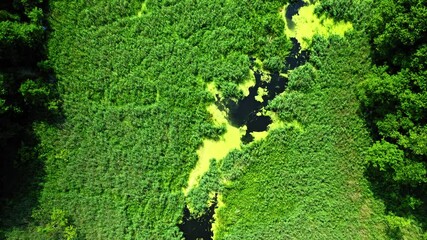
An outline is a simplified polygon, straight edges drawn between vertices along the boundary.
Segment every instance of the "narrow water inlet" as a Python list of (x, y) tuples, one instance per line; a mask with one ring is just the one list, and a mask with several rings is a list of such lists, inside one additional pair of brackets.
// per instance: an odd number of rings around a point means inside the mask
[(185, 240), (194, 240), (198, 239), (209, 240), (213, 238), (212, 223), (213, 225), (214, 220), (213, 216), (218, 203), (217, 202), (217, 193), (212, 200), (212, 204), (203, 215), (197, 218), (192, 217), (190, 211), (186, 205), (184, 209), (183, 223), (178, 226), (183, 233)]
[[(251, 143), (254, 139), (251, 133), (254, 132), (262, 132), (267, 130), (269, 125), (273, 122), (271, 117), (263, 115), (261, 111), (267, 106), (269, 102), (279, 94), (285, 91), (288, 81), (286, 77), (282, 76), (277, 72), (268, 73), (259, 71), (254, 71), (254, 76), (256, 81), (255, 86), (249, 88), (249, 95), (241, 99), (236, 102), (231, 99), (223, 99), (215, 102), (219, 109), (228, 110), (228, 119), (233, 126), (238, 127), (246, 126), (246, 133), (242, 138), (242, 143)], [(309, 50), (302, 50), (301, 45), (295, 37), (290, 38), (292, 45), (289, 56), (284, 59), (285, 67), (281, 72), (287, 72), (305, 64), (309, 58)], [(302, 0), (294, 0), (289, 4), (285, 10), (285, 17), (288, 28), (293, 28), (293, 23), (292, 18), (298, 13), (300, 9), (308, 4), (308, 3)], [(262, 79), (264, 74), (268, 74), (268, 81), (263, 81)], [(257, 98), (260, 88), (265, 94), (262, 96)], [(252, 65), (255, 59), (251, 58)], [(263, 101), (259, 101), (261, 97)]]
[[(246, 126), (246, 133), (242, 138), (243, 143), (251, 143), (255, 138), (250, 134), (253, 132), (262, 132), (267, 130), (269, 125), (273, 122), (270, 117), (262, 114), (262, 111), (268, 104), (272, 100), (279, 94), (285, 91), (288, 81), (288, 79), (277, 72), (268, 73), (255, 70), (254, 75), (256, 81), (255, 86), (249, 88), (249, 95), (241, 99), (236, 102), (231, 99), (222, 99), (217, 101), (216, 104), (220, 109), (228, 109), (228, 119), (231, 124), (236, 127)], [(285, 60), (285, 67), (282, 72), (286, 72), (292, 70), (304, 64), (309, 58), (309, 52), (306, 50), (301, 50), (301, 46), (296, 38), (291, 38), (293, 46), (288, 57)], [(264, 93), (262, 96), (257, 98), (260, 88)], [(267, 77), (269, 80), (263, 80), (263, 77)], [(269, 76), (262, 76), (267, 73)]]

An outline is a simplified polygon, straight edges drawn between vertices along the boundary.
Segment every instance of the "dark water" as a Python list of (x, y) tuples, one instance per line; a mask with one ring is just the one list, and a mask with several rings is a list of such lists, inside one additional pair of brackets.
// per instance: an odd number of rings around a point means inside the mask
[[(249, 88), (249, 95), (236, 102), (230, 99), (226, 99), (222, 101), (228, 110), (228, 117), (231, 124), (237, 127), (247, 126), (247, 130), (241, 141), (245, 143), (250, 143), (253, 139), (251, 132), (259, 132), (266, 131), (268, 127), (272, 122), (271, 118), (268, 116), (264, 116), (259, 114), (262, 108), (266, 106), (276, 95), (284, 91), (287, 84), (287, 79), (282, 77), (277, 73), (269, 74), (271, 78), (270, 82), (262, 81), (261, 78), (263, 73), (256, 71), (254, 73), (256, 81), (255, 86)], [(259, 87), (265, 89), (269, 94), (262, 96), (263, 102), (256, 101), (254, 96), (257, 96)]]
[[(262, 115), (261, 112), (262, 108), (266, 107), (270, 101), (285, 90), (288, 82), (287, 78), (280, 76), (278, 72), (273, 72), (269, 74), (270, 81), (261, 81), (262, 74), (259, 70), (254, 72), (256, 82), (255, 86), (249, 88), (249, 95), (235, 102), (230, 99), (224, 99), (218, 102), (217, 105), (224, 110), (228, 108), (228, 117), (230, 122), (233, 126), (240, 127), (246, 125), (247, 129), (246, 133), (242, 138), (243, 143), (248, 143), (253, 141), (252, 132), (259, 132), (266, 131), (268, 127), (272, 122), (271, 117)], [(282, 72), (286, 72), (304, 64), (309, 59), (309, 52), (305, 50), (301, 51), (301, 46), (295, 38), (291, 38), (293, 46), (289, 55), (285, 60), (285, 68)], [(254, 96), (257, 96), (259, 87), (266, 90), (267, 94), (262, 97), (263, 102), (256, 101)]]
[(292, 17), (297, 14), (298, 14), (300, 8), (308, 4), (301, 0), (292, 0), (286, 10), (285, 15), (287, 22), (287, 27), (292, 30), (293, 29), (295, 25), (293, 21), (292, 22)]
[[(228, 112), (228, 119), (232, 125), (238, 127), (247, 126), (246, 134), (242, 138), (243, 143), (249, 143), (253, 141), (252, 132), (259, 132), (266, 131), (268, 127), (272, 122), (271, 117), (260, 114), (262, 109), (267, 106), (270, 101), (279, 94), (285, 91), (288, 82), (287, 78), (280, 76), (278, 72), (269, 73), (270, 81), (261, 81), (262, 73), (259, 71), (255, 71), (254, 74), (256, 82), (255, 86), (249, 88), (249, 95), (241, 99), (236, 102), (231, 99), (220, 99), (215, 103), (220, 110)], [(203, 239), (207, 240), (212, 239), (213, 235), (212, 229), (213, 217), (217, 203), (217, 196), (214, 196), (213, 203), (208, 209), (205, 214), (198, 218), (192, 218), (190, 214), (189, 209), (185, 206), (184, 213), (183, 222), (179, 227), (187, 240)], [(309, 58), (309, 52), (305, 50), (301, 52), (301, 46), (295, 38), (291, 38), (293, 45), (289, 56), (284, 59), (285, 67), (281, 72), (286, 72), (304, 64)], [(286, 17), (289, 25), (293, 16), (298, 13), (299, 9), (306, 4), (301, 0), (291, 2), (286, 11)], [(262, 97), (263, 102), (256, 101), (254, 97), (258, 95), (258, 88), (264, 88), (268, 93)], [(253, 63), (255, 59), (252, 57), (251, 62)]]
[(309, 57), (309, 53), (306, 49), (301, 51), (301, 47), (299, 42), (294, 38), (289, 39), (292, 41), (293, 46), (292, 48), (289, 56), (285, 58), (285, 71), (292, 70), (298, 67), (298, 66), (302, 66), (304, 63), (308, 61)]
[(186, 240), (192, 240), (201, 239), (208, 240), (212, 239), (213, 235), (212, 229), (212, 224), (214, 220), (213, 217), (217, 203), (217, 194), (215, 196), (212, 205), (208, 209), (205, 214), (204, 214), (198, 218), (193, 218), (190, 214), (190, 212), (187, 206), (185, 207), (184, 212), (183, 223), (179, 227), (183, 233)]

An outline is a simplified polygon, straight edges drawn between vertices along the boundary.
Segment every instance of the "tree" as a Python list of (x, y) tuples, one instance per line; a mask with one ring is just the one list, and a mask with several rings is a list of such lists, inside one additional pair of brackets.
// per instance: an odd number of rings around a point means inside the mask
[(412, 54), (426, 48), (426, 41), (425, 36), (427, 32), (427, 2), (422, 0), (402, 0), (398, 1), (388, 0), (380, 0), (373, 10), (373, 14), (369, 26), (368, 30), (371, 36), (374, 51), (377, 61), (386, 63), (394, 67), (410, 67), (411, 59)]
[(367, 159), (368, 163), (377, 168), (386, 175), (388, 179), (400, 182), (414, 183), (414, 184), (427, 182), (427, 178), (425, 176), (427, 172), (426, 168), (422, 163), (414, 161), (405, 157), (405, 154), (403, 150), (399, 149), (397, 145), (388, 142), (384, 140), (375, 143), (369, 150), (367, 155)]
[(367, 162), (370, 167), (370, 176), (386, 202), (389, 209), (393, 212), (400, 215), (412, 215), (425, 222), (426, 209), (427, 169), (427, 124), (427, 41), (425, 37), (427, 33), (427, 2), (422, 0), (381, 0), (373, 7), (372, 16), (367, 29), (371, 39), (373, 58), (377, 65), (373, 70), (359, 86), (359, 98), (363, 112), (372, 128), (373, 137), (376, 141), (367, 153)]

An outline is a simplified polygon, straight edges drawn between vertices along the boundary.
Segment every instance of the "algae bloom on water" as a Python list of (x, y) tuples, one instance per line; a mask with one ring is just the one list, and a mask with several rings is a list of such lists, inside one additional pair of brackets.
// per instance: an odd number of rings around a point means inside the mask
[(301, 45), (301, 49), (307, 49), (309, 46), (314, 35), (321, 35), (325, 37), (329, 36), (334, 35), (344, 36), (344, 33), (354, 28), (350, 22), (336, 21), (324, 15), (320, 16), (316, 16), (315, 9), (321, 3), (317, 2), (318, 3), (306, 5), (300, 8), (298, 14), (293, 16), (292, 19), (287, 19), (285, 16), (285, 12), (288, 4), (284, 7), (282, 12), (282, 16), (285, 22), (292, 21), (293, 24), (285, 24), (285, 35), (291, 38), (296, 38)]

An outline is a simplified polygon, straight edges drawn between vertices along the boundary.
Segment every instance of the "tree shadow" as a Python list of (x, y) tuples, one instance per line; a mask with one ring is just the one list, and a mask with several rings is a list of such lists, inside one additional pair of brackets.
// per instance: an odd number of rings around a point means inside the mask
[[(372, 166), (368, 166), (365, 175), (369, 182), (370, 188), (376, 198), (381, 199), (385, 206), (386, 213), (393, 216), (396, 216), (415, 220), (423, 231), (427, 231), (427, 184), (411, 184), (399, 183), (390, 178), (386, 173), (380, 171)], [(388, 234), (393, 239), (402, 239), (402, 234), (398, 228), (390, 228), (389, 225)]]
[[(47, 54), (46, 43), (49, 34), (47, 22), (45, 18), (39, 24), (43, 25), (44, 33), (36, 46), (30, 46), (18, 41), (11, 44), (0, 43), (0, 80), (0, 100), (4, 100), (0, 113), (0, 239), (5, 239), (5, 234), (11, 230), (23, 230), (32, 224), (32, 212), (37, 206), (45, 174), (43, 161), (39, 155), (39, 140), (34, 130), (34, 123), (42, 122), (52, 126), (60, 126), (64, 120), (64, 116), (61, 110), (60, 101), (55, 74), (45, 61)], [(7, 1), (0, 4), (0, 8), (13, 14), (25, 15), (20, 11), (24, 11), (22, 6), (16, 6), (15, 1)], [(43, 90), (49, 94), (39, 95), (25, 95), (22, 90), (22, 85), (29, 80), (35, 82), (36, 86), (31, 93)], [(45, 16), (47, 16), (48, 6), (46, 1), (36, 6), (44, 9)], [(28, 21), (21, 16), (20, 22)], [(51, 106), (53, 102), (57, 103), (55, 108)]]
[(0, 203), (2, 207), (0, 211), (1, 220), (0, 223), (0, 228), (5, 230), (18, 227), (19, 228), (28, 225), (30, 222), (32, 211), (37, 205), (40, 189), (40, 184), (44, 176), (43, 163), (37, 157), (36, 147), (38, 142), (31, 128), (31, 125), (27, 125), (13, 137), (6, 142), (2, 142), (1, 147), (3, 153), (1, 157), (1, 186)]
[(64, 119), (61, 109), (49, 110), (43, 107), (30, 109), (23, 108), (22, 113), (16, 114), (5, 114), (0, 117), (0, 129), (1, 133), (0, 142), (0, 209), (0, 239), (4, 238), (1, 231), (5, 231), (16, 228), (24, 228), (32, 222), (32, 212), (38, 205), (38, 201), (45, 175), (43, 159), (40, 157), (39, 146), (40, 142), (34, 129), (34, 123), (38, 123), (42, 122), (54, 127), (58, 127), (63, 123)]
[[(373, 193), (375, 198), (379, 199), (384, 203), (386, 212), (390, 216), (395, 216), (415, 220), (419, 226), (423, 231), (427, 230), (427, 183), (420, 183), (400, 182), (393, 179), (394, 174), (394, 170), (390, 168), (382, 171), (377, 167), (367, 164), (365, 172), (365, 176), (369, 183), (370, 189)], [(376, 122), (381, 119), (385, 115), (389, 113), (394, 114), (394, 109), (390, 106), (397, 105), (397, 103), (393, 103), (388, 107), (384, 107), (385, 110), (371, 109), (362, 105), (359, 109), (359, 116), (364, 119), (367, 129), (369, 130), (370, 138), (375, 141), (383, 139), (377, 127)], [(389, 226), (388, 232), (390, 239), (402, 239), (403, 235), (399, 228), (394, 228)], [(394, 139), (383, 138), (389, 142), (396, 143)], [(405, 152), (406, 156), (408, 156), (412, 153)]]

